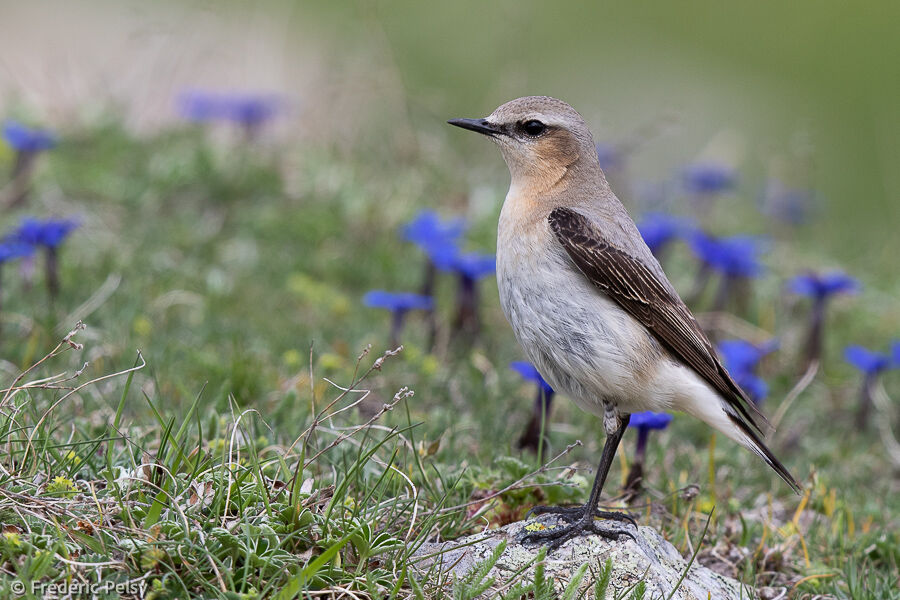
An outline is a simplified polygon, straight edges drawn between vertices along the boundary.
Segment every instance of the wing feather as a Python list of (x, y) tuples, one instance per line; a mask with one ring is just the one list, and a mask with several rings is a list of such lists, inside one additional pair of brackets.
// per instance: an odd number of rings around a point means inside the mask
[(609, 243), (585, 216), (571, 209), (557, 208), (549, 215), (549, 223), (556, 237), (576, 265), (588, 279), (631, 315), (648, 328), (658, 341), (678, 359), (697, 373), (725, 399), (725, 411), (745, 429), (749, 426), (763, 436), (772, 429), (767, 420), (730, 376), (722, 364), (708, 339), (683, 301), (665, 285), (646, 264)]

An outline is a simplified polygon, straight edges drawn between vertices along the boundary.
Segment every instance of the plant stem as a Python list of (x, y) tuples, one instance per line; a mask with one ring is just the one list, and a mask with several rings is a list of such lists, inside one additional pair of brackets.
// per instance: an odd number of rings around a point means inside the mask
[(58, 253), (57, 248), (48, 246), (45, 251), (45, 275), (47, 288), (51, 301), (56, 299), (59, 293), (60, 287), (58, 269)]
[[(437, 269), (432, 261), (428, 260), (426, 264), (420, 294), (426, 296), (433, 297), (436, 279)], [(433, 304), (430, 309), (426, 311), (426, 324), (428, 332), (428, 338), (427, 347), (433, 352), (437, 340), (438, 326), (436, 312)]]
[(454, 333), (463, 332), (469, 334), (474, 338), (478, 335), (480, 328), (480, 322), (477, 311), (478, 303), (478, 293), (476, 281), (473, 279), (464, 275), (460, 275), (457, 296), (457, 303), (458, 309), (456, 317), (454, 321)]
[(400, 338), (403, 328), (405, 316), (407, 311), (400, 309), (392, 311), (392, 317), (390, 339), (391, 348), (397, 348), (400, 344)]
[(520, 449), (527, 449), (538, 452), (541, 440), (541, 434), (542, 424), (549, 417), (551, 405), (554, 393), (545, 391), (542, 386), (538, 385), (537, 392), (533, 406), (532, 414), (525, 429), (517, 441), (517, 447)]
[(858, 430), (865, 430), (868, 426), (871, 410), (873, 403), (872, 393), (877, 379), (877, 373), (867, 373), (864, 378), (859, 397), (859, 402), (856, 417), (856, 426)]
[(21, 207), (27, 201), (28, 197), (31, 176), (34, 168), (36, 153), (32, 152), (22, 151), (16, 154), (15, 160), (11, 174), (11, 195), (6, 207), (10, 209)]
[(624, 488), (625, 494), (625, 500), (630, 503), (639, 496), (642, 489), (643, 473), (643, 468), (645, 460), (647, 443), (649, 436), (649, 429), (645, 427), (639, 427), (634, 459), (627, 476)]
[(805, 365), (808, 365), (815, 361), (821, 360), (823, 348), (823, 330), (825, 311), (825, 299), (815, 299), (812, 307), (810, 324), (806, 342), (805, 359)]

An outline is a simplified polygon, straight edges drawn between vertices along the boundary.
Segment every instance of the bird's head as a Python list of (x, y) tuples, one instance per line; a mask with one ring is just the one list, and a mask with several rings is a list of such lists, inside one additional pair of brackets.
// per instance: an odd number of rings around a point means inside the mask
[(480, 119), (451, 119), (449, 124), (484, 134), (497, 143), (509, 168), (514, 186), (546, 188), (553, 185), (571, 172), (599, 172), (599, 163), (592, 136), (582, 117), (570, 105), (554, 98), (543, 96), (531, 96), (516, 99), (501, 105), (488, 116)]

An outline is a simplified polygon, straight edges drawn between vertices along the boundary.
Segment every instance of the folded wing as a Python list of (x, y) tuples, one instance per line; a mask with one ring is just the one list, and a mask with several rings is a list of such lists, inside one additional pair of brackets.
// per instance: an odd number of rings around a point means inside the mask
[(708, 339), (683, 301), (665, 285), (647, 265), (607, 241), (599, 230), (583, 215), (569, 208), (556, 208), (549, 216), (550, 227), (574, 263), (587, 278), (623, 309), (644, 325), (673, 356), (698, 374), (722, 396), (726, 413), (761, 449), (763, 456), (795, 490), (797, 483), (764, 445), (760, 437), (772, 432), (771, 425), (730, 376), (722, 364)]

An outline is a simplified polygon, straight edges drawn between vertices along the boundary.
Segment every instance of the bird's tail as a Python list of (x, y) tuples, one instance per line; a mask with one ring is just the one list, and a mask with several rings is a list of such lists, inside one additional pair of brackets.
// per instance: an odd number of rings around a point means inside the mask
[(748, 420), (744, 418), (728, 404), (707, 385), (699, 385), (690, 389), (693, 393), (684, 395), (678, 408), (705, 422), (731, 439), (749, 449), (761, 458), (799, 495), (801, 486), (785, 467), (764, 443), (762, 433)]
[(740, 441), (761, 458), (792, 488), (795, 493), (800, 494), (802, 489), (799, 483), (782, 463), (771, 451), (765, 444), (756, 430), (739, 419), (732, 419), (744, 435), (744, 439)]

